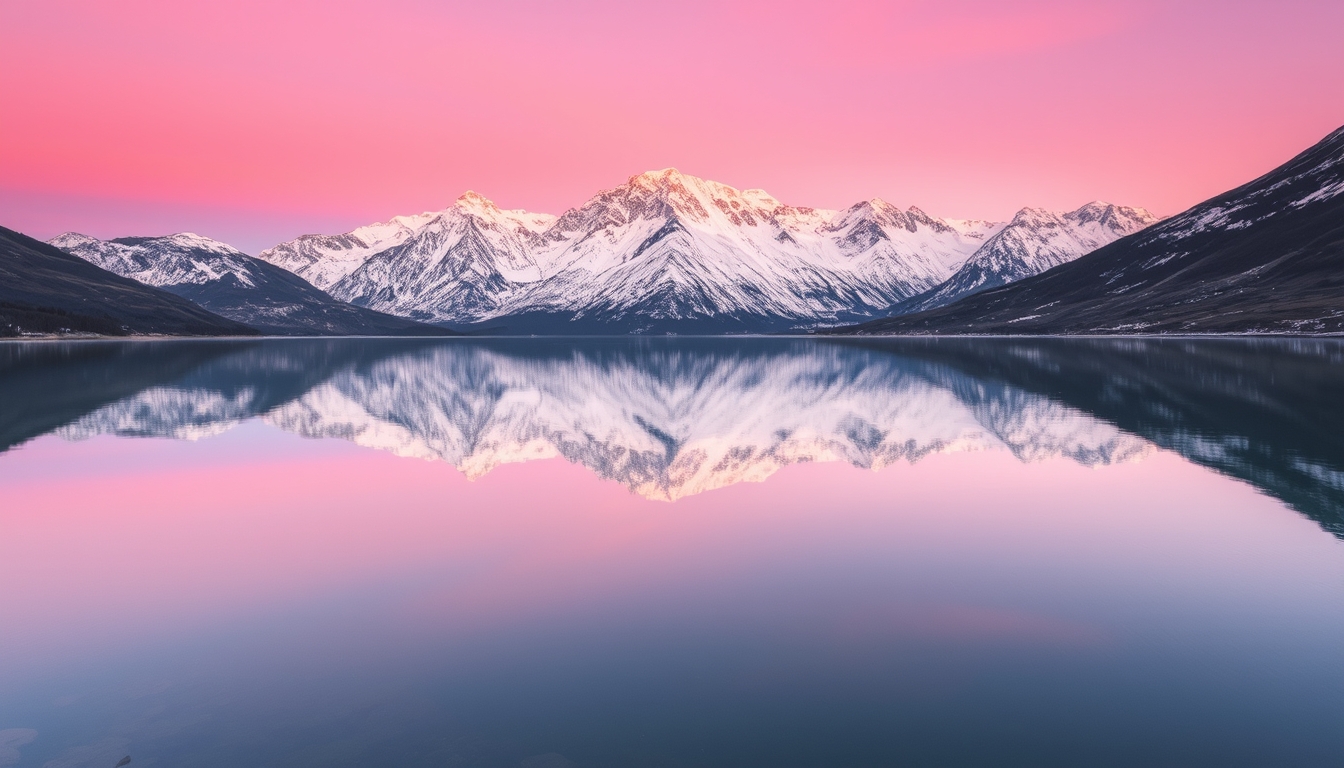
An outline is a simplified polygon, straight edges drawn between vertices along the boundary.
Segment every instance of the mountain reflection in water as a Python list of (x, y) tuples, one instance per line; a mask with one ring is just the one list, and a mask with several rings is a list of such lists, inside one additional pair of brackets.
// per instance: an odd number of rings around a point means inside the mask
[(1344, 566), (1341, 517), (1341, 343), (1303, 340), (620, 339), (242, 340), (0, 344), (0, 765), (109, 767), (131, 754), (135, 765), (216, 766), (728, 767), (1181, 765), (1186, 766), (1328, 766), (1343, 750), (1344, 669), (1337, 661), (1344, 620)]
[(0, 446), (6, 449), (48, 432), (77, 440), (103, 434), (198, 439), (253, 418), (306, 437), (334, 437), (405, 456), (445, 461), (474, 478), (502, 464), (560, 456), (649, 499), (672, 500), (745, 481), (760, 482), (782, 467), (799, 462), (840, 461), (871, 470), (941, 452), (1006, 449), (1025, 462), (1060, 456), (1090, 466), (1142, 459), (1156, 446), (1248, 482), (1289, 504), (1337, 535), (1344, 535), (1344, 417), (1336, 401), (1344, 386), (1344, 343), (1328, 340), (979, 339), (826, 341), (787, 339), (632, 339), (147, 341), (8, 344), (0, 348)]

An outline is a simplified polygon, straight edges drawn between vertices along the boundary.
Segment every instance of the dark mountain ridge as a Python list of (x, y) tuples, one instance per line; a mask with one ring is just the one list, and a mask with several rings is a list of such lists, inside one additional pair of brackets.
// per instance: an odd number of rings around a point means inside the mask
[(896, 304), (886, 313), (891, 316), (915, 313), (949, 305), (968, 295), (998, 287), (1042, 273), (1053, 267), (1072, 261), (1124, 236), (1142, 230), (1159, 220), (1145, 209), (1111, 205), (1097, 201), (1087, 204), (1074, 211), (1059, 214), (1029, 207), (1019, 211), (1007, 226), (992, 237), (947, 280), (935, 288)]
[(0, 226), (0, 337), (27, 334), (89, 333), (105, 335), (154, 334), (200, 336), (256, 335), (256, 329), (220, 316), (178, 296), (114, 274), (45, 243)]
[(224, 317), (241, 322), (270, 335), (452, 335), (451, 331), (339, 301), (291, 272), (251, 256), (219, 242), (187, 233), (158, 237), (124, 237), (105, 241), (69, 232), (51, 241), (55, 246), (100, 267), (182, 297)]
[(1272, 172), (1151, 227), (1107, 245), (1082, 258), (1021, 281), (973, 295), (945, 307), (829, 331), (844, 334), (1174, 334), (1241, 333), (1331, 334), (1344, 332), (1344, 131), (1343, 127)]

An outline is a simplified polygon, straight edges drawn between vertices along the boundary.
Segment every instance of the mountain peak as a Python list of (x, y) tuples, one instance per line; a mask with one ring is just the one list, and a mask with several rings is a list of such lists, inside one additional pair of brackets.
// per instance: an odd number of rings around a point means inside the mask
[(92, 243), (96, 243), (101, 242), (96, 238), (72, 231), (68, 231), (49, 240), (48, 243), (62, 249)]
[(733, 217), (745, 207), (751, 208), (753, 215), (763, 218), (783, 207), (782, 203), (763, 189), (755, 188), (741, 190), (726, 184), (686, 174), (673, 167), (648, 171), (630, 178), (625, 188), (640, 193), (653, 193), (654, 197), (665, 200), (681, 213), (689, 213), (694, 216), (704, 216), (710, 208), (717, 208), (736, 223), (741, 223)]
[[(648, 171), (629, 178), (626, 186), (637, 189), (660, 192), (668, 191), (707, 195), (715, 197), (744, 195), (743, 191), (723, 183), (685, 173), (673, 167)], [(752, 193), (770, 197), (762, 190), (751, 190)]]
[(472, 190), (467, 190), (456, 199), (454, 205), (457, 207), (472, 210), (480, 210), (493, 211), (498, 210), (498, 206), (494, 202)]
[(659, 170), (652, 170), (630, 177), (625, 188), (640, 193), (652, 193), (658, 196), (665, 196), (669, 194), (691, 197), (704, 193), (715, 183), (682, 173), (678, 169), (669, 167)]
[(1083, 205), (1075, 210), (1080, 211), (1095, 210), (1102, 211), (1118, 207), (1108, 202), (1098, 200), (1094, 200)]
[(828, 227), (833, 231), (845, 229), (857, 223), (863, 223), (865, 227), (873, 225), (898, 228), (914, 233), (925, 227), (940, 233), (949, 233), (954, 231), (952, 227), (940, 219), (934, 218), (914, 206), (905, 211), (881, 198), (876, 197), (855, 204), (841, 213)]
[(1011, 224), (1019, 227), (1058, 224), (1065, 222), (1079, 223), (1098, 222), (1131, 232), (1160, 220), (1144, 208), (1120, 206), (1099, 200), (1087, 203), (1072, 211), (1062, 212), (1033, 207), (1027, 207), (1018, 211), (1013, 218)]
[(689, 177), (681, 172), (676, 167), (669, 167), (657, 170), (649, 170), (631, 177), (630, 182), (652, 182), (681, 180), (695, 177)]
[(231, 246), (214, 239), (191, 232), (178, 232), (165, 237), (162, 239), (177, 245), (196, 247), (214, 247), (218, 246), (232, 249)]
[(251, 288), (255, 285), (252, 265), (259, 262), (227, 244), (191, 232), (182, 232), (164, 236), (122, 237), (105, 241), (72, 233), (53, 239), (51, 244), (108, 271), (157, 287), (207, 284), (229, 275), (233, 276), (239, 285)]
[[(180, 232), (161, 236), (138, 236), (114, 238), (104, 242), (117, 246), (136, 248), (176, 249), (180, 251), (202, 251), (225, 255), (243, 255), (241, 251), (223, 242), (191, 232)], [(91, 238), (87, 238), (86, 242), (101, 242)]]
[(901, 214), (901, 209), (897, 206), (892, 204), (879, 197), (875, 197), (860, 204), (876, 212), (890, 214)]
[(1098, 222), (1111, 228), (1132, 231), (1157, 222), (1159, 218), (1142, 208), (1120, 206), (1100, 201), (1094, 201), (1084, 205), (1077, 209), (1064, 215), (1066, 219), (1078, 222)]
[(1058, 220), (1058, 214), (1043, 208), (1035, 207), (1024, 207), (1017, 212), (1010, 221), (1009, 226), (1027, 226), (1044, 224)]
[(1132, 212), (1133, 209), (1126, 209), (1100, 200), (1096, 200), (1085, 204), (1074, 210), (1065, 214), (1066, 217), (1083, 220), (1103, 220), (1109, 217), (1113, 218), (1117, 215)]
[(782, 207), (783, 204), (763, 189), (757, 188), (750, 188), (752, 189), (741, 190), (740, 194), (743, 199), (751, 202), (756, 205), (766, 208), (775, 209)]
[(874, 197), (874, 198), (863, 200), (851, 206), (848, 210), (857, 212), (864, 211), (879, 211), (891, 209), (900, 210), (880, 198)]

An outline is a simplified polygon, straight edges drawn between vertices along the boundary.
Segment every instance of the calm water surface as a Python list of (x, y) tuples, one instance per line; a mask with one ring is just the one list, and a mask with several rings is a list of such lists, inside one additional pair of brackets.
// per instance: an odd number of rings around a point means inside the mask
[(1323, 766), (1344, 764), (1344, 348), (1330, 341), (956, 341), (626, 340), (278, 341), (11, 343), (0, 349), (0, 766), (212, 766)]

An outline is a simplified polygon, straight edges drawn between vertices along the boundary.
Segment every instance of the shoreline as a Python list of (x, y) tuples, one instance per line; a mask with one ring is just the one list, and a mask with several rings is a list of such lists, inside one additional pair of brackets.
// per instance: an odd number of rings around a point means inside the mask
[(750, 339), (810, 340), (890, 340), (1047, 339), (1052, 340), (1073, 339), (1293, 339), (1344, 340), (1344, 332), (1314, 334), (1290, 332), (1231, 332), (1227, 333), (1117, 334), (1095, 333), (1071, 334), (821, 334), (813, 333), (791, 334), (552, 334), (425, 336), (361, 335), (274, 335), (252, 336), (185, 336), (149, 334), (118, 336), (87, 334), (0, 337), (0, 343), (106, 342), (181, 341), (265, 341), (288, 340), (413, 340), (420, 341), (541, 340), (547, 339), (584, 340), (640, 339), (651, 340), (697, 339), (740, 340)]

